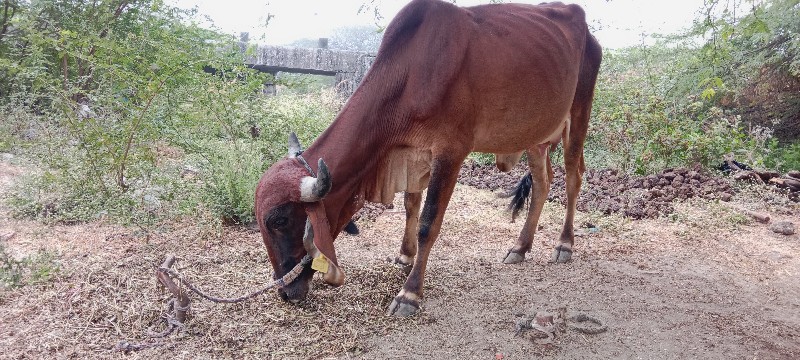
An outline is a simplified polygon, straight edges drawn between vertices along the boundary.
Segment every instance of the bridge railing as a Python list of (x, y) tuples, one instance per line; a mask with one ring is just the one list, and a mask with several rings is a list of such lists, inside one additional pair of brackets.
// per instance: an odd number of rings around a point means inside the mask
[(271, 73), (284, 72), (321, 75), (334, 76), (336, 80), (336, 88), (339, 93), (348, 96), (352, 94), (375, 60), (375, 54), (363, 52), (345, 51), (317, 48), (297, 48), (278, 46), (260, 46), (246, 58), (246, 63), (257, 70)]

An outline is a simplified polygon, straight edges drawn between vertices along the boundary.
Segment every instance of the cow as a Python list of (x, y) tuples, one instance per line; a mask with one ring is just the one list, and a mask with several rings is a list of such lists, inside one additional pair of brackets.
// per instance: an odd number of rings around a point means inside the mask
[[(525, 151), (532, 176), (531, 205), (520, 235), (503, 259), (503, 263), (520, 263), (531, 248), (533, 237), (553, 175), (548, 154), (550, 146), (562, 142), (566, 173), (567, 210), (561, 235), (553, 251), (552, 262), (562, 263), (571, 259), (574, 241), (573, 222), (584, 166), (583, 149), (602, 52), (597, 41), (590, 33), (581, 7), (556, 3), (538, 5), (492, 4), (464, 8), (439, 0), (414, 0), (404, 7), (387, 28), (372, 67), (331, 124), (305, 151), (292, 133), (287, 157), (276, 162), (264, 173), (256, 189), (256, 217), (276, 278), (283, 276), (309, 255), (314, 258), (295, 281), (278, 290), (283, 299), (295, 303), (306, 297), (314, 271), (323, 272), (323, 281), (334, 286), (343, 284), (345, 275), (338, 262), (333, 242), (365, 200), (390, 204), (396, 192), (406, 191), (407, 229), (396, 261), (411, 267), (407, 279), (387, 310), (391, 316), (410, 316), (419, 311), (428, 256), (442, 226), (444, 214), (454, 189), (460, 166), (471, 151), (497, 154), (498, 167), (509, 165)], [(421, 214), (419, 209), (424, 188), (427, 192)]]

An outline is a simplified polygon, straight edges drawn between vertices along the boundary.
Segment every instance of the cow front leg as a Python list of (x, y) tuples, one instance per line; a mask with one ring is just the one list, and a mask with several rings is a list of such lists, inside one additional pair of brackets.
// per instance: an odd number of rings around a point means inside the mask
[(433, 160), (431, 171), (431, 177), (425, 202), (419, 221), (419, 229), (417, 233), (418, 245), (418, 250), (413, 267), (402, 289), (395, 298), (387, 310), (389, 315), (405, 317), (410, 316), (418, 312), (422, 295), (424, 276), (429, 255), (433, 245), (439, 234), (445, 211), (454, 189), (461, 161), (452, 158), (438, 157)]
[(535, 149), (528, 150), (529, 158), (529, 165), (532, 178), (531, 191), (531, 203), (525, 223), (515, 244), (507, 253), (503, 261), (506, 264), (513, 264), (522, 262), (525, 258), (525, 254), (531, 249), (532, 243), (543, 207), (549, 191), (551, 181), (553, 176), (548, 154), (547, 145), (540, 145)]
[(413, 267), (413, 262), (417, 252), (417, 248), (418, 238), (417, 234), (419, 227), (419, 216), (422, 194), (420, 193), (412, 193), (406, 192), (404, 195), (404, 201), (406, 220), (405, 230), (400, 250), (400, 254), (395, 258), (394, 262), (402, 267), (403, 271), (408, 275)]

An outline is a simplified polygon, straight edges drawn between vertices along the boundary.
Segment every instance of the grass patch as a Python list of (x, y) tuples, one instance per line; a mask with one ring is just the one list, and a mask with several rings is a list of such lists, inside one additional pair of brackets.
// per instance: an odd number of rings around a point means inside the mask
[(57, 257), (55, 253), (47, 250), (40, 250), (35, 254), (23, 258), (19, 260), (15, 259), (6, 252), (4, 244), (0, 243), (0, 285), (4, 288), (16, 288), (28, 285), (33, 285), (43, 283), (49, 281), (59, 273), (60, 268), (57, 262)]

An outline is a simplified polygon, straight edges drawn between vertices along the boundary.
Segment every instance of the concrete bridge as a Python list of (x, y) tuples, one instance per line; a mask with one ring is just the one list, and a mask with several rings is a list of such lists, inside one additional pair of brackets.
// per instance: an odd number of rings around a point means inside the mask
[[(246, 64), (255, 69), (275, 75), (279, 72), (283, 72), (335, 76), (336, 91), (346, 96), (350, 96), (354, 91), (372, 64), (375, 58), (375, 54), (363, 52), (342, 51), (332, 50), (325, 48), (296, 48), (276, 46), (259, 46), (254, 53), (246, 58)], [(320, 45), (326, 45), (327, 41), (320, 40)]]

